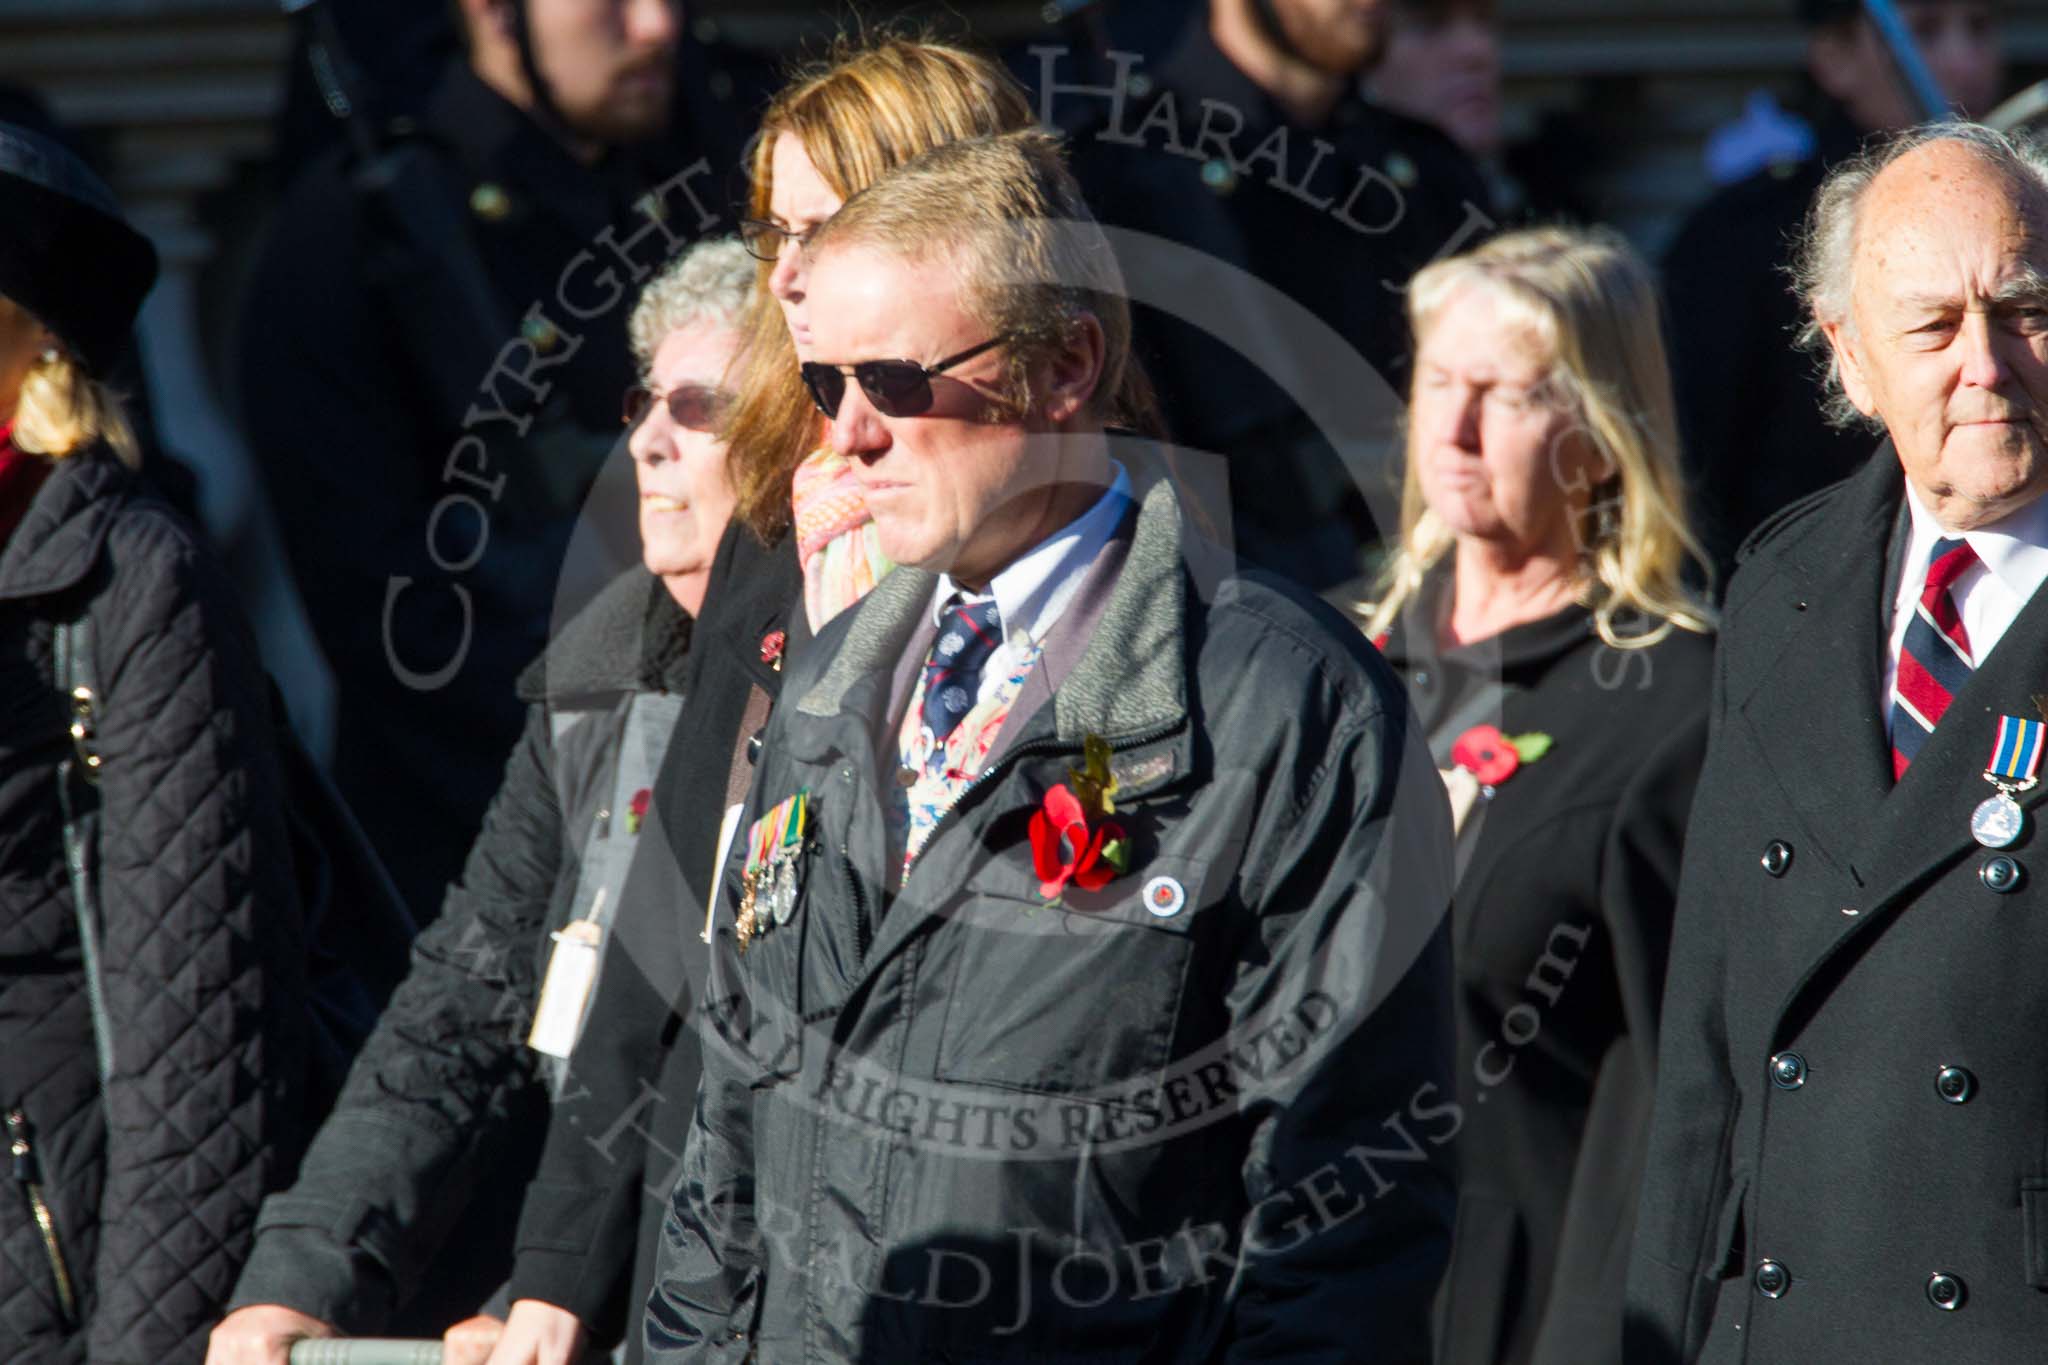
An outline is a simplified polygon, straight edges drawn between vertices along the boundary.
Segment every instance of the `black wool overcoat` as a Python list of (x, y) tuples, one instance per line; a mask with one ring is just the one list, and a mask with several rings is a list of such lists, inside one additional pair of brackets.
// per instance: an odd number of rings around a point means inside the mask
[(1768, 521), (1748, 545), (1725, 607), (1707, 761), (1692, 809), (1662, 1024), (1658, 1092), (1628, 1292), (1630, 1365), (2041, 1360), (2048, 1332), (2048, 909), (2043, 897), (2048, 858), (2038, 788), (2025, 794), (2029, 829), (2011, 848), (1989, 851), (1971, 841), (1969, 814), (1992, 791), (1982, 776), (1999, 716), (2040, 717), (2032, 695), (2048, 691), (2048, 595), (2037, 594), (1957, 696), (1907, 774), (1894, 785), (1881, 694), (1904, 479), (1889, 442), (1859, 474)]

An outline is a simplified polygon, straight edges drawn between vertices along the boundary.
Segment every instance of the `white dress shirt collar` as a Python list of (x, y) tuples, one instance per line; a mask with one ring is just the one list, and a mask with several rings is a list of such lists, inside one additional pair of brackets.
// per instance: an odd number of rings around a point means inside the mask
[(1123, 465), (1112, 462), (1113, 480), (1100, 498), (1084, 513), (992, 577), (987, 593), (971, 593), (946, 574), (940, 575), (931, 606), (935, 625), (955, 595), (971, 600), (992, 594), (996, 601), (1005, 642), (1022, 638), (1031, 645), (1041, 645), (1080, 587), (1083, 576), (1115, 534), (1132, 500), (1131, 483)]
[[(2024, 604), (2048, 576), (2048, 496), (2041, 497), (1990, 525), (1963, 534), (1987, 572), (1997, 578), (2014, 599)], [(1929, 558), (1937, 541), (1952, 534), (1940, 527), (1908, 479), (1906, 483), (1906, 498), (1912, 525), (1901, 581), (1902, 597), (1916, 601), (1925, 582)]]

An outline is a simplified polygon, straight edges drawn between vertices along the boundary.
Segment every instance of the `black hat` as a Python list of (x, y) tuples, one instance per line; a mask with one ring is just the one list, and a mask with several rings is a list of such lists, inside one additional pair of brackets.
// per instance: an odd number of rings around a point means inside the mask
[(139, 307), (157, 277), (158, 261), (153, 244), (124, 220), (110, 189), (82, 160), (54, 140), (16, 124), (0, 122), (0, 295), (18, 303), (54, 332), (90, 374), (105, 374), (122, 353)]

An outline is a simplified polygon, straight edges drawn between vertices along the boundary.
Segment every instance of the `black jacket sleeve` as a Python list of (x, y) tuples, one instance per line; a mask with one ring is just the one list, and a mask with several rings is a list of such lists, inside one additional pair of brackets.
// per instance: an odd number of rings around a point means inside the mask
[(1535, 1360), (1538, 1365), (1591, 1365), (1628, 1360), (1616, 1331), (1615, 1291), (1625, 1282), (1656, 1081), (1658, 1026), (1687, 819), (1705, 750), (1707, 718), (1703, 708), (1694, 720), (1674, 729), (1651, 754), (1623, 794), (1602, 857), (1599, 906), (1613, 949), (1624, 1029), (1601, 1058), (1583, 1127)]
[(1251, 833), (1246, 896), (1260, 915), (1226, 995), (1233, 1037), (1249, 1037), (1312, 1001), (1327, 1018), (1325, 1050), (1313, 1066), (1281, 1068), (1242, 1090), (1238, 1106), (1252, 1127), (1240, 1175), (1249, 1205), (1239, 1286), (1223, 1359), (1233, 1365), (1270, 1361), (1333, 1362), (1354, 1358), (1361, 1324), (1368, 1324), (1373, 1360), (1424, 1365), (1431, 1359), (1430, 1303), (1449, 1257), (1455, 1195), (1446, 1118), (1455, 1112), (1448, 924), (1451, 824), (1444, 792), (1423, 740), (1401, 705), (1332, 734), (1309, 781), (1276, 783), (1269, 810)]
[(291, 1189), (265, 1202), (256, 1252), (235, 1289), (233, 1307), (278, 1302), (353, 1332), (377, 1331), (412, 1286), (475, 1191), (475, 1180), (503, 1135), (504, 1111), (537, 1077), (524, 1037), (537, 990), (538, 953), (565, 859), (548, 714), (535, 704), (464, 870), (439, 916), (415, 942), (412, 965), (351, 1070), (335, 1110), (316, 1135)]
[[(1623, 1356), (1633, 1365), (1671, 1365), (1693, 1358), (1713, 1308), (1713, 1286), (1720, 1267), (1702, 1260), (1718, 1258), (1723, 1244), (1712, 1225), (1729, 1192), (1728, 1139), (1736, 1119), (1739, 1099), (1727, 1068), (1727, 1028), (1724, 1012), (1725, 926), (1695, 889), (1712, 884), (1715, 874), (1697, 863), (1704, 846), (1694, 837), (1681, 881), (1659, 1028), (1658, 1067), (1636, 1228), (1628, 1266)], [(1710, 727), (1725, 723), (1726, 653), (1716, 657)], [(1715, 773), (1708, 765), (1701, 784), (1712, 785)]]
[(105, 1015), (111, 1032), (112, 1072), (104, 1093), (107, 1157), (86, 1349), (91, 1361), (118, 1365), (197, 1361), (250, 1243), (260, 1200), (284, 1175), (297, 1148), (308, 1040), (304, 998), (304, 921), (293, 878), (266, 679), (229, 582), (182, 525), (154, 506), (138, 505), (123, 513), (106, 546), (112, 577), (94, 609), (96, 670), (102, 694), (99, 863)]

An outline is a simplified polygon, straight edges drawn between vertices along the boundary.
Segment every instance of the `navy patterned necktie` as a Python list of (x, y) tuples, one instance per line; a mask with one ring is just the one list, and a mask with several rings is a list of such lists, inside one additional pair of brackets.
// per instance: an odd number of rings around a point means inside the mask
[(1970, 679), (1974, 666), (1972, 648), (1951, 589), (1957, 580), (1980, 560), (1968, 542), (1959, 538), (1938, 539), (1930, 555), (1925, 583), (1904, 636), (1896, 677), (1896, 696), (1891, 721), (1895, 781), (1902, 777), (1958, 691)]
[(944, 613), (932, 653), (924, 667), (922, 717), (937, 742), (943, 743), (975, 703), (981, 684), (983, 670), (1001, 637), (997, 602), (991, 597), (976, 602), (955, 601)]

